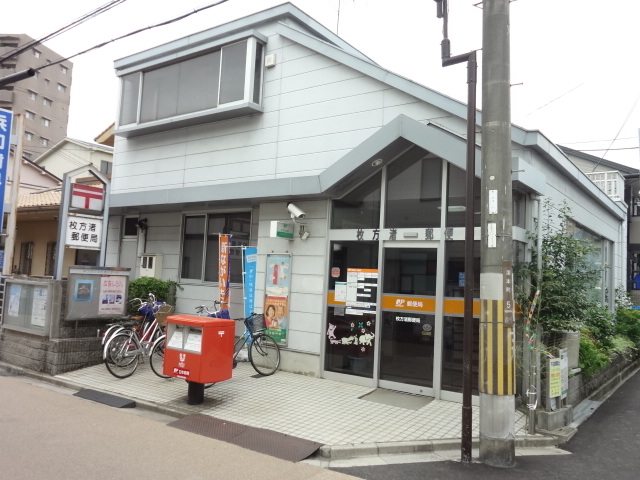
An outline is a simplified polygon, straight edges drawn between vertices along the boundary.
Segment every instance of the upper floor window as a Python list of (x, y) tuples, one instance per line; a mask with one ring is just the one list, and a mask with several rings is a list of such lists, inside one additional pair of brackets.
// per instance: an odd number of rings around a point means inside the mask
[(67, 87), (65, 85), (58, 83), (57, 87), (58, 91), (62, 92), (66, 92)]
[(26, 118), (29, 119), (35, 119), (35, 113), (28, 110), (26, 110), (25, 113)]
[(42, 117), (41, 119), (41, 123), (45, 126), (50, 126), (51, 120), (45, 117)]
[[(248, 103), (259, 105), (261, 97), (263, 54), (263, 46), (254, 36), (241, 41), (227, 45), (215, 50), (171, 64), (122, 76), (122, 87), (119, 122), (120, 126), (138, 127), (165, 125), (169, 128), (180, 127), (180, 121), (199, 116), (216, 115), (223, 107), (226, 112), (235, 108), (241, 110)], [(255, 108), (249, 113), (255, 113)]]
[(110, 162), (102, 160), (100, 166), (100, 172), (104, 174), (108, 175), (112, 173), (112, 166), (113, 166), (112, 162)]
[(28, 98), (32, 100), (36, 100), (37, 99), (37, 95), (36, 92), (29, 90), (28, 91)]
[(44, 137), (40, 137), (40, 141), (41, 145), (46, 146), (50, 145), (49, 144), (49, 139), (48, 139)]
[(43, 104), (48, 107), (51, 107), (52, 105), (52, 100), (43, 97)]
[(39, 50), (35, 49), (33, 49), (33, 54), (36, 58), (40, 58), (41, 54), (41, 52)]
[(26, 133), (25, 131), (25, 140), (27, 140), (29, 141), (33, 139), (33, 133), (27, 131)]
[(65, 65), (60, 65), (60, 69), (62, 73), (66, 75), (68, 71), (68, 67), (64, 66)]

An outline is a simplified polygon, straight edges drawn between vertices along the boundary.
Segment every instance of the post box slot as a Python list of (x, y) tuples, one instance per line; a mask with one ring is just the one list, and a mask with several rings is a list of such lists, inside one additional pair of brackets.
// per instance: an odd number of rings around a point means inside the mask
[(201, 353), (202, 349), (202, 328), (198, 327), (189, 327), (187, 334), (186, 340), (184, 344), (184, 350)]
[(184, 339), (183, 330), (185, 326), (181, 325), (171, 324), (168, 330), (168, 336), (169, 340), (167, 344), (167, 348), (183, 350)]

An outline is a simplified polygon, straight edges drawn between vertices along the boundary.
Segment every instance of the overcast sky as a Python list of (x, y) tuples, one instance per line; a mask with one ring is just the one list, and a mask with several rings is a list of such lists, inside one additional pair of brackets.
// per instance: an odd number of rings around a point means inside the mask
[[(639, 139), (640, 117), (640, 68), (638, 64), (640, 0), (514, 0), (511, 4), (511, 46), (512, 122), (525, 128), (539, 130), (556, 143), (640, 169)], [(385, 68), (454, 98), (466, 101), (466, 64), (441, 68), (440, 43), (442, 36), (442, 20), (436, 18), (436, 3), (432, 0), (291, 0), (294, 4)], [(115, 120), (118, 87), (113, 68), (114, 60), (282, 3), (284, 0), (231, 0), (170, 25), (149, 30), (75, 58), (68, 136), (91, 141)], [(46, 45), (61, 55), (70, 56), (97, 44), (217, 2), (213, 0), (127, 0), (111, 10), (50, 41)], [(61, 28), (96, 8), (108, 4), (109, 0), (26, 0), (4, 3), (0, 20), (0, 33), (22, 33), (39, 38)], [(481, 0), (450, 0), (449, 34), (452, 56), (482, 47), (482, 10), (475, 5)], [(482, 103), (478, 84), (479, 108)]]

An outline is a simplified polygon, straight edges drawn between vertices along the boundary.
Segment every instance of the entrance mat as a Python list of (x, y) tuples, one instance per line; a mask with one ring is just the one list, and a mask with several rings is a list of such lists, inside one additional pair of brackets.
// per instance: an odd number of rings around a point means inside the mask
[(298, 462), (307, 458), (319, 449), (322, 444), (292, 436), (264, 429), (252, 427), (199, 414), (194, 414), (168, 424), (172, 427), (230, 443), (247, 449), (293, 462)]
[(133, 400), (106, 393), (105, 393), (90, 389), (83, 389), (73, 394), (75, 396), (100, 403), (117, 408), (135, 408), (137, 403)]
[(360, 399), (391, 406), (399, 407), (411, 410), (418, 410), (428, 404), (435, 398), (411, 394), (385, 389), (378, 388), (370, 393), (363, 395)]

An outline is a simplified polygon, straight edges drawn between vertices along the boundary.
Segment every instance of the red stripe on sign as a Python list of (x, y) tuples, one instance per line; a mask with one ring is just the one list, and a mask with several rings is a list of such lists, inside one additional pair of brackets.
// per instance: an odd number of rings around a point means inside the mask
[(84, 208), (90, 208), (90, 199), (102, 200), (104, 196), (104, 192), (101, 188), (88, 186), (84, 185), (78, 185), (74, 184), (72, 190), (72, 195), (76, 197), (80, 197), (84, 198)]

